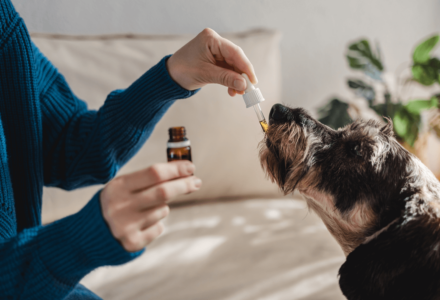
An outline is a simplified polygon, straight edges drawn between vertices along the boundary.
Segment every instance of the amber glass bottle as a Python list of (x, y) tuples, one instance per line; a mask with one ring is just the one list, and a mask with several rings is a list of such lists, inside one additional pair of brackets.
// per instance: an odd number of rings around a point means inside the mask
[(178, 160), (187, 160), (192, 161), (191, 154), (191, 150), (190, 141), (187, 139), (185, 127), (173, 127), (169, 129), (169, 139), (167, 145), (167, 156), (168, 162)]

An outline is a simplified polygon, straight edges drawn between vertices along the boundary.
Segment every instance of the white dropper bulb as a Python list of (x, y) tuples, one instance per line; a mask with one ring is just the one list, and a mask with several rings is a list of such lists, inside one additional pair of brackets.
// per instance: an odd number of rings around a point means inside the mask
[(247, 74), (243, 73), (242, 75), (246, 81), (246, 87), (245, 94), (243, 94), (243, 98), (245, 102), (246, 106), (246, 108), (253, 107), (256, 113), (263, 131), (266, 132), (268, 127), (267, 123), (264, 116), (260, 106), (259, 103), (265, 100), (259, 88), (255, 88), (253, 84), (251, 82)]

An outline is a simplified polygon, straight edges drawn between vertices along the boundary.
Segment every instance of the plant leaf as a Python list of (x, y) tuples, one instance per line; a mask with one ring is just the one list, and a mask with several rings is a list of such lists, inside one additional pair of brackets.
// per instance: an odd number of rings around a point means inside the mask
[(433, 108), (438, 107), (438, 101), (436, 97), (433, 97), (429, 100), (413, 100), (409, 102), (409, 103), (405, 105), (407, 110), (411, 113), (415, 114), (419, 114), (424, 110), (430, 109)]
[(427, 86), (432, 85), (436, 80), (432, 77), (433, 73), (431, 68), (430, 67), (425, 65), (415, 64), (412, 68), (412, 73), (415, 80), (423, 85)]
[(348, 59), (349, 64), (352, 69), (363, 69), (364, 64), (360, 62), (358, 58), (349, 56), (350, 55), (346, 55), (347, 61)]
[(413, 100), (398, 109), (394, 115), (393, 120), (395, 133), (411, 146), (413, 146), (418, 136), (421, 119), (420, 113), (424, 110), (439, 107), (439, 100), (435, 96), (428, 100)]
[(375, 92), (374, 88), (363, 81), (358, 79), (348, 79), (347, 82), (348, 86), (354, 91), (356, 95), (365, 99), (369, 102), (369, 103), (370, 108), (375, 98)]
[(338, 99), (334, 98), (328, 103), (322, 107), (318, 109), (319, 118), (318, 120), (322, 123), (334, 129), (337, 129), (343, 127), (348, 124), (352, 122), (352, 120), (348, 114), (347, 110), (349, 106), (348, 104)]
[(394, 130), (399, 137), (403, 137), (406, 135), (407, 131), (407, 119), (404, 112), (399, 110), (394, 116), (393, 120), (393, 124)]
[(413, 56), (413, 60), (415, 63), (424, 64), (428, 62), (430, 58), (430, 53), (439, 41), (439, 35), (435, 35), (427, 39), (418, 45), (414, 51)]
[(368, 40), (361, 40), (349, 45), (348, 50), (346, 57), (351, 68), (354, 69), (359, 69), (364, 71), (366, 75), (376, 80), (381, 80), (381, 73), (384, 69), (381, 60), (380, 56), (380, 52), (374, 53), (371, 49)]
[(404, 105), (395, 114), (393, 119), (394, 129), (397, 135), (410, 145), (412, 148), (418, 136), (420, 122), (421, 118), (419, 114), (415, 114), (410, 112)]
[(390, 102), (386, 104), (384, 103), (373, 105), (371, 107), (378, 115), (391, 118), (392, 119), (393, 119), (396, 112), (403, 106), (401, 103), (396, 103)]
[(412, 73), (415, 80), (420, 83), (427, 86), (431, 85), (435, 82), (439, 82), (440, 84), (440, 60), (436, 58), (430, 58), (425, 64), (415, 63), (414, 64), (412, 68)]

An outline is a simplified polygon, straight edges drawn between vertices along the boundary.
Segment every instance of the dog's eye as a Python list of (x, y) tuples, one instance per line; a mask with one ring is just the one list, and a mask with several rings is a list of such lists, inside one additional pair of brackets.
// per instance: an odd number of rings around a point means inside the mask
[(350, 151), (352, 155), (357, 156), (362, 156), (361, 152), (360, 151), (360, 146), (358, 145), (353, 145), (355, 146), (350, 147)]

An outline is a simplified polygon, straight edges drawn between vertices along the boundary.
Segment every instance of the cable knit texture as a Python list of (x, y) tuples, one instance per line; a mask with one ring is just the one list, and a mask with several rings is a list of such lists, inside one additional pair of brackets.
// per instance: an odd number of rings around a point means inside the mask
[(189, 97), (196, 92), (183, 89), (172, 80), (166, 69), (166, 57), (125, 90), (119, 90), (112, 92), (98, 111), (87, 110), (87, 105), (73, 94), (64, 78), (31, 41), (25, 25), (9, 0), (0, 0), (0, 262), (0, 299), (100, 299), (77, 282), (89, 272), (99, 266), (124, 264), (138, 256), (143, 252), (129, 253), (114, 239), (102, 216), (98, 193), (80, 212), (45, 226), (41, 226), (42, 186), (53, 186), (69, 190), (94, 184), (104, 183), (114, 177), (119, 168), (136, 153), (149, 136), (161, 117), (175, 100)]

